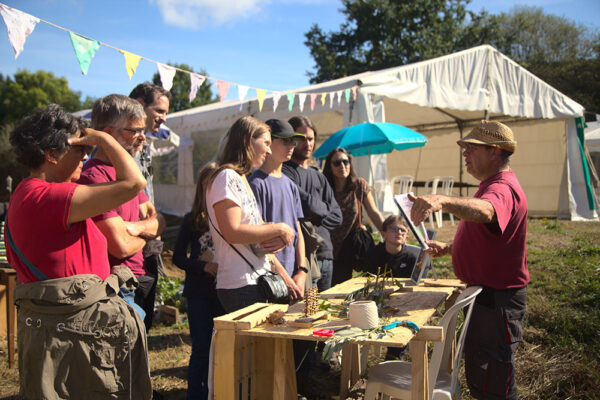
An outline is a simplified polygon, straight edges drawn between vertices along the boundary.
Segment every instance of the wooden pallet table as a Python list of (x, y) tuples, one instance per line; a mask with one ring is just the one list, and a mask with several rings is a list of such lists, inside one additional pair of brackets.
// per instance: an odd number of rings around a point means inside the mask
[[(332, 317), (326, 321), (318, 321), (311, 328), (298, 328), (290, 323), (303, 315), (304, 305), (302, 302), (291, 306), (259, 303), (214, 319), (216, 333), (214, 337), (213, 392), (215, 400), (252, 399), (297, 399), (297, 393), (292, 346), (292, 339), (315, 341), (326, 341), (325, 337), (312, 335), (313, 330), (350, 324), (348, 320)], [(385, 304), (399, 309), (392, 318), (413, 321), (422, 329), (416, 336), (409, 328), (399, 327), (391, 330), (393, 336), (375, 340), (359, 340), (351, 344), (345, 344), (342, 351), (342, 371), (340, 385), (340, 398), (345, 399), (351, 386), (359, 379), (361, 372), (361, 357), (360, 346), (371, 345), (401, 347), (411, 343), (411, 357), (413, 361), (413, 399), (425, 399), (428, 393), (426, 341), (443, 341), (443, 328), (425, 326), (441, 303), (452, 298), (453, 291), (461, 284), (457, 281), (448, 281), (442, 286), (417, 286), (408, 291), (393, 293)], [(366, 278), (354, 278), (324, 292), (323, 296), (329, 298), (331, 302), (341, 302), (343, 297), (364, 285)], [(286, 322), (280, 326), (266, 322), (267, 315), (276, 310), (286, 311)]]

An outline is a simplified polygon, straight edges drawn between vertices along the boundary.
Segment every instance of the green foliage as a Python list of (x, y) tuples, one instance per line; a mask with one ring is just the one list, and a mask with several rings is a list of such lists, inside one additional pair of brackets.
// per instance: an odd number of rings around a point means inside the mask
[(159, 304), (165, 304), (178, 307), (182, 312), (185, 311), (185, 302), (183, 296), (182, 298), (183, 283), (180, 279), (161, 276), (159, 275), (156, 292), (156, 302)]
[(497, 39), (498, 30), (494, 17), (485, 13), (475, 14), (465, 9), (470, 0), (422, 0), (416, 1), (394, 0), (343, 0), (343, 12), (346, 16), (346, 20), (336, 32), (324, 33), (317, 25), (313, 25), (309, 31), (305, 33), (305, 41), (316, 64), (316, 73), (309, 73), (312, 84), (370, 70), (377, 70), (433, 58)]
[(9, 123), (0, 127), (0, 201), (8, 201), (9, 192), (6, 187), (6, 179), (9, 175), (13, 179), (12, 186), (13, 192), (18, 182), (19, 182), (29, 174), (29, 171), (17, 162), (15, 154), (9, 141), (10, 133), (13, 128), (13, 124)]
[[(173, 85), (170, 91), (172, 96), (169, 109), (169, 112), (179, 111), (215, 102), (218, 100), (212, 97), (211, 85), (210, 81), (205, 81), (203, 84), (198, 90), (196, 98), (191, 102), (189, 102), (189, 94), (191, 86), (191, 83), (189, 74), (179, 71), (177, 71), (173, 80)], [(206, 75), (206, 71), (196, 71), (186, 64), (174, 64), (170, 63), (167, 64), (187, 71), (196, 72), (202, 75)], [(157, 85), (162, 86), (159, 74), (155, 73), (152, 78), (152, 82)]]

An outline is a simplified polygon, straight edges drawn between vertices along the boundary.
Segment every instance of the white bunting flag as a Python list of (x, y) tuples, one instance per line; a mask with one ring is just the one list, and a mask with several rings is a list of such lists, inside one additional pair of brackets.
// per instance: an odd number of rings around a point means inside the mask
[(335, 92), (330, 92), (329, 94), (330, 104), (330, 108), (333, 108), (333, 104), (335, 95)]
[(174, 67), (159, 63), (157, 63), (158, 70), (162, 84), (162, 85), (165, 90), (170, 91), (173, 85), (173, 81), (176, 71)]
[(198, 90), (206, 79), (206, 77), (195, 73), (190, 73), (191, 88), (190, 90), (189, 97), (189, 101), (191, 102), (195, 99)]
[(342, 90), (340, 90), (336, 92), (337, 98), (338, 106), (341, 105)]
[(23, 50), (26, 39), (33, 31), (36, 25), (40, 20), (33, 16), (16, 9), (0, 4), (0, 13), (6, 25), (9, 40), (13, 48), (15, 55), (15, 60)]
[(299, 101), (298, 105), (299, 104), (300, 111), (302, 114), (303, 110), (307, 95), (306, 93), (299, 93), (298, 95)]
[(279, 92), (273, 92), (273, 111), (276, 111), (279, 102), (281, 97), (281, 93)]
[(240, 112), (242, 109), (242, 103), (245, 98), (246, 98), (249, 88), (248, 86), (241, 85), (237, 85), (238, 89), (238, 98), (240, 102)]

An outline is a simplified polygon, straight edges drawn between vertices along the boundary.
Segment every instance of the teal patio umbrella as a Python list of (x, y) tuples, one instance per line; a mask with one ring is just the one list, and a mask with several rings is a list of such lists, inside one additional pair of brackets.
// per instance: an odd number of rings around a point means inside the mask
[(332, 150), (338, 147), (343, 148), (354, 156), (360, 156), (389, 153), (395, 150), (404, 150), (412, 148), (424, 146), (427, 142), (426, 136), (401, 125), (393, 123), (378, 122), (376, 123), (364, 123), (347, 127), (340, 130), (327, 139), (315, 152), (312, 156), (320, 160), (324, 160)]

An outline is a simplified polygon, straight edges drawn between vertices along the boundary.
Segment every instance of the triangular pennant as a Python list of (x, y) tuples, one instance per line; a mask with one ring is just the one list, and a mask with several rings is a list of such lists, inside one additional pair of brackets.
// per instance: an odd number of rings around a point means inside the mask
[(229, 88), (229, 82), (218, 80), (217, 81), (217, 88), (220, 98), (220, 102), (222, 103), (224, 102), (228, 92)]
[(286, 94), (288, 101), (288, 111), (291, 112), (292, 110), (295, 98), (295, 93), (291, 92), (290, 92)]
[(69, 31), (70, 38), (80, 66), (81, 70), (84, 75), (87, 75), (91, 61), (100, 46), (100, 42), (96, 40), (90, 39), (85, 37)]
[(157, 66), (162, 85), (165, 90), (170, 91), (173, 85), (173, 81), (176, 71), (174, 67), (168, 65), (157, 63)]
[(136, 55), (125, 51), (123, 50), (119, 50), (124, 56), (125, 60), (126, 68), (130, 81), (135, 72), (139, 63), (141, 56)]
[(206, 79), (206, 77), (195, 73), (190, 73), (190, 77), (191, 87), (189, 95), (189, 101), (191, 102), (195, 99), (198, 90)]
[(310, 108), (312, 112), (314, 110), (317, 94), (315, 93), (311, 93), (310, 96)]
[(237, 85), (238, 89), (238, 98), (240, 102), (240, 110), (242, 110), (242, 103), (245, 98), (250, 87), (242, 85)]
[(306, 100), (307, 94), (305, 93), (302, 93), (298, 94), (299, 101), (298, 105), (299, 104), (300, 111), (301, 113), (303, 112), (304, 104)]
[(264, 100), (266, 94), (266, 90), (264, 89), (256, 89), (258, 103), (259, 105), (259, 112), (262, 111)]
[(353, 100), (356, 101), (357, 95), (357, 89), (358, 87), (356, 85), (351, 88), (353, 95)]
[(342, 90), (340, 90), (336, 92), (338, 105), (342, 104), (341, 103)]
[(276, 111), (279, 102), (281, 97), (281, 93), (279, 92), (273, 92), (273, 111)]
[(323, 106), (325, 105), (325, 101), (327, 94), (328, 93), (321, 93), (321, 102)]
[(348, 88), (344, 90), (345, 99), (347, 103), (350, 103), (350, 91), (352, 91)]
[(335, 93), (336, 92), (330, 92), (329, 95), (330, 102), (329, 103), (330, 108), (333, 108), (333, 104)]
[(16, 9), (0, 4), (0, 13), (6, 25), (9, 40), (12, 46), (16, 59), (23, 50), (26, 39), (33, 31), (36, 25), (40, 20), (33, 16)]

